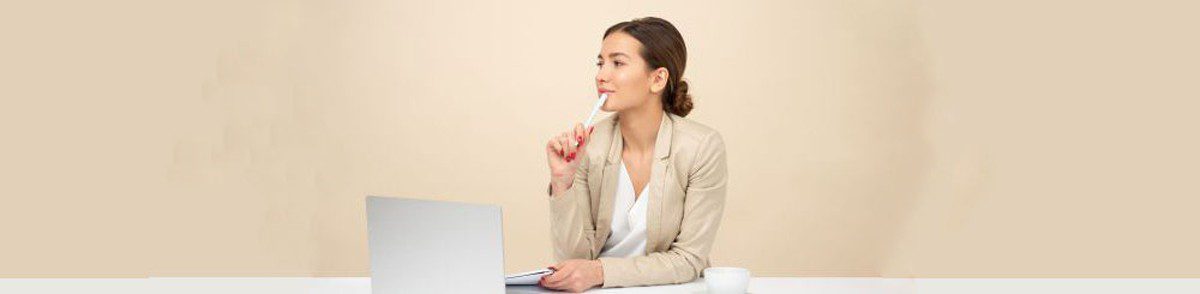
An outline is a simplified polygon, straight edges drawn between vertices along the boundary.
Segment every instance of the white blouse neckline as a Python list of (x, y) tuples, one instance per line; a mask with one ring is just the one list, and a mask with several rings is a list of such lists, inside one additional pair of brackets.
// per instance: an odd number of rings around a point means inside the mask
[(619, 257), (624, 258), (644, 255), (646, 242), (646, 214), (649, 188), (650, 184), (645, 185), (640, 193), (635, 194), (631, 178), (623, 161), (620, 168), (620, 175), (615, 195), (611, 227), (611, 233), (600, 253), (600, 257)]

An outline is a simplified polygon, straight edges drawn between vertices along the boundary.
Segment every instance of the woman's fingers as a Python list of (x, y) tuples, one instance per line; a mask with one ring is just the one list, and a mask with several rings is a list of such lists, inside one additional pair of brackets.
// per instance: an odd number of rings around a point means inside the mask
[[(569, 283), (569, 279), (565, 278), (568, 277), (565, 273), (555, 280), (551, 280), (548, 278), (544, 283), (544, 287), (552, 289), (564, 289)], [(554, 275), (560, 275), (557, 273), (555, 273)]]
[(582, 148), (584, 144), (586, 144), (587, 133), (582, 124), (576, 124), (576, 125), (573, 131), (575, 138), (578, 143), (578, 146)]
[(558, 139), (559, 137), (556, 136), (551, 138), (548, 143), (548, 151), (558, 158), (562, 159), (564, 151), (564, 146), (562, 146)]
[(566, 142), (564, 137), (560, 134), (554, 138), (555, 141), (558, 146), (560, 146), (559, 152), (560, 151), (559, 155), (565, 160), (567, 155), (569, 154), (569, 150), (568, 142)]
[(557, 289), (562, 287), (565, 283), (564, 282), (571, 274), (574, 270), (574, 266), (565, 263), (561, 263), (557, 267), (556, 271), (552, 274), (545, 277), (545, 283), (549, 288), (553, 288)]
[(551, 139), (548, 145), (548, 152), (553, 153), (558, 153), (560, 159), (566, 162), (571, 162), (579, 158), (585, 147), (590, 140), (592, 128), (586, 128), (581, 124), (576, 124), (572, 130), (561, 134)]
[(565, 157), (568, 162), (573, 161), (576, 150), (576, 146), (572, 139), (570, 133), (564, 132), (560, 137), (560, 142), (564, 145), (565, 151)]
[(558, 282), (561, 280), (565, 273), (563, 268), (559, 267), (559, 268), (549, 275), (543, 277), (542, 280), (543, 284), (548, 286)]
[(550, 278), (555, 276), (558, 272), (542, 277), (539, 283), (540, 286), (551, 289), (557, 289), (557, 283), (552, 284), (550, 281)]
[(576, 140), (581, 143), (577, 145), (579, 150), (580, 148), (582, 153), (588, 144), (588, 143), (592, 143), (592, 134), (588, 133), (587, 128), (583, 128), (583, 124), (576, 124), (574, 133)]
[(588, 126), (584, 133), (585, 144), (590, 143), (591, 141), (590, 135), (591, 137), (593, 130), (594, 132), (594, 126)]

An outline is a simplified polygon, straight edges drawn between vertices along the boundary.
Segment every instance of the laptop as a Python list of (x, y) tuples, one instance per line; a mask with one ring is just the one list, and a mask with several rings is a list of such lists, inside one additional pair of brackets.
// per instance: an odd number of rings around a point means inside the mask
[[(503, 263), (502, 212), (500, 206), (428, 200), (368, 196), (366, 200), (372, 293), (502, 293), (506, 291), (506, 280)], [(543, 275), (551, 273), (548, 269), (518, 274), (508, 278), (509, 284), (533, 285)]]

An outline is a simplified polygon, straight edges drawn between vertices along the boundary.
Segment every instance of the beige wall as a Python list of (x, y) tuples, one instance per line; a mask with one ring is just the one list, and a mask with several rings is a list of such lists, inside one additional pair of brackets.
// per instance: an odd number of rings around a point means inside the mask
[(548, 176), (542, 147), (546, 138), (586, 116), (593, 93), (594, 57), (602, 30), (615, 22), (645, 15), (665, 16), (682, 30), (691, 52), (688, 73), (698, 106), (691, 117), (721, 131), (726, 138), (731, 176), (725, 220), (712, 255), (715, 265), (744, 266), (763, 276), (1200, 276), (1199, 216), (1197, 104), (1200, 63), (1194, 5), (1144, 2), (1115, 5), (1086, 2), (839, 1), (562, 3), (558, 1), (456, 4), (445, 1), (192, 1), (184, 4), (155, 1), (76, 1), (0, 4), (0, 181), (0, 277), (187, 275), (218, 276), (367, 276), (364, 195), (387, 195), (499, 204), (505, 208), (506, 270), (521, 271), (551, 263), (544, 188)]

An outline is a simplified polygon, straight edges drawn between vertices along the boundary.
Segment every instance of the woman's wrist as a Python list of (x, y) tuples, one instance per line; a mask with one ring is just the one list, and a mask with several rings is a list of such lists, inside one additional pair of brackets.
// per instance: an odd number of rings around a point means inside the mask
[(590, 262), (592, 265), (593, 269), (592, 271), (594, 274), (592, 278), (594, 287), (599, 287), (603, 286), (604, 282), (604, 272), (602, 262), (600, 259), (595, 259)]
[(568, 179), (565, 177), (552, 177), (550, 184), (549, 194), (552, 196), (556, 196), (561, 194), (567, 190), (572, 186), (573, 179)]

